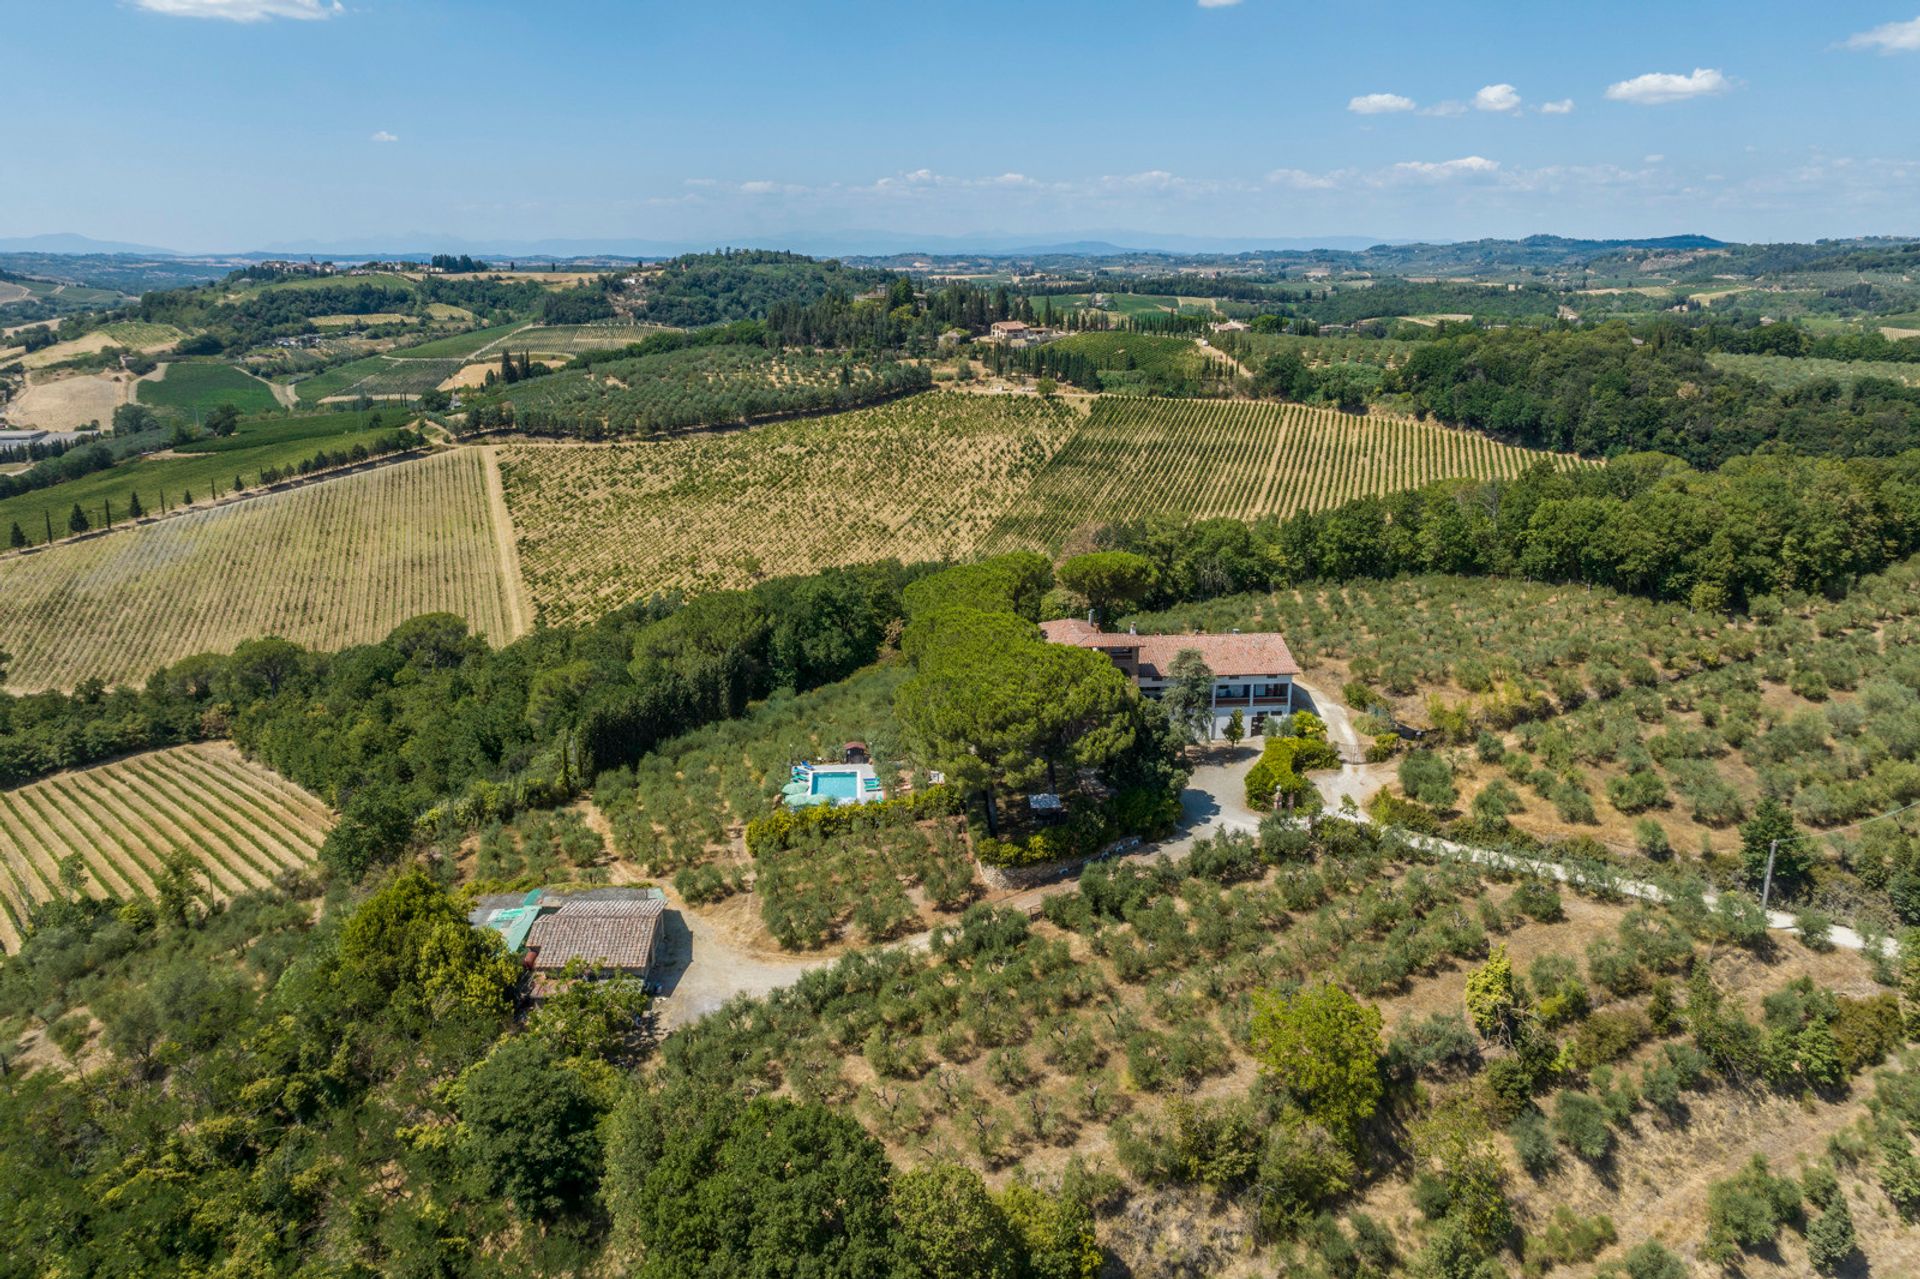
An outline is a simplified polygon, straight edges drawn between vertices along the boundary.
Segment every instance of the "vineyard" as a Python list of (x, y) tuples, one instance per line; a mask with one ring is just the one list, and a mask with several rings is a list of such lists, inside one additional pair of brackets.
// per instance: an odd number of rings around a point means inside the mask
[(244, 421), (232, 436), (194, 439), (165, 455), (139, 458), (63, 483), (0, 500), (0, 531), (18, 522), (29, 541), (38, 545), (52, 536), (67, 537), (70, 508), (77, 504), (93, 527), (125, 522), (135, 495), (149, 515), (181, 506), (189, 493), (197, 503), (233, 491), (237, 479), (244, 486), (259, 485), (263, 472), (296, 467), (321, 452), (343, 453), (358, 445), (369, 448), (404, 423), (390, 408), (382, 426), (368, 413), (327, 413), (288, 417), (265, 417)]
[(922, 366), (895, 363), (855, 364), (838, 357), (774, 352), (758, 346), (711, 346), (595, 364), (590, 368), (535, 379), (505, 389), (501, 398), (513, 405), (515, 424), (524, 431), (591, 438), (662, 432), (716, 424), (741, 422), (783, 413), (822, 412), (855, 407), (930, 385), (930, 376)]
[(332, 819), (321, 802), (226, 745), (180, 747), (126, 758), (102, 766), (60, 774), (0, 794), (0, 945), (17, 952), (30, 905), (77, 892), (118, 899), (152, 895), (169, 874), (167, 860), (180, 853), (194, 865), (189, 891), (215, 901), (268, 884), (281, 873), (310, 863)]
[(382, 355), (375, 355), (330, 369), (296, 384), (296, 395), (302, 403), (310, 404), (341, 397), (412, 397), (434, 388), (459, 371), (463, 361), (458, 358), (425, 358), (415, 355), (404, 358)]
[(471, 330), (391, 352), (390, 359), (465, 359), (489, 350), (506, 339), (523, 331), (527, 326), (519, 324), (508, 324)]
[(830, 418), (801, 419), (742, 432), (663, 441), (606, 445), (519, 443), (501, 448), (501, 470), (529, 592), (545, 622), (581, 622), (652, 592), (742, 587), (761, 577), (893, 557), (906, 561), (967, 555), (1067, 438), (1080, 418), (1071, 408), (1034, 398), (932, 393)]
[(0, 632), (14, 658), (8, 686), (20, 689), (70, 687), (92, 676), (111, 682), (143, 679), (161, 664), (268, 634), (324, 649), (378, 640), (401, 621), (425, 612), (454, 611), (497, 642), (512, 638), (510, 588), (499, 565), (481, 452), (464, 449), (153, 522), (136, 528), (0, 560)]
[(157, 379), (144, 379), (137, 384), (137, 397), (141, 403), (158, 409), (174, 411), (188, 418), (199, 418), (220, 405), (230, 404), (244, 414), (273, 413), (279, 406), (270, 386), (232, 365), (209, 362), (175, 362), (165, 366), (164, 375)]
[(1513, 476), (1538, 460), (1574, 465), (1570, 457), (1509, 447), (1484, 436), (1402, 418), (1359, 416), (1290, 404), (1122, 398), (1102, 398), (1065, 448), (1058, 450), (1021, 498), (1010, 505), (980, 549), (988, 553), (1024, 547), (1057, 548), (1074, 530), (1090, 524), (1150, 516), (1254, 518), (1333, 506), (1355, 497), (1397, 491), (1449, 477)]

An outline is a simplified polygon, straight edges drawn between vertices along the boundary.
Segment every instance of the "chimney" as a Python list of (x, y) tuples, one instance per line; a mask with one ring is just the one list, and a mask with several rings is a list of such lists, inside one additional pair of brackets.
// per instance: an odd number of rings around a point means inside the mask
[(1130, 623), (1128, 632), (1130, 636), (1137, 636), (1137, 626)]
[(1086, 621), (1089, 626), (1095, 626), (1097, 629), (1096, 613), (1094, 609), (1090, 607), (1087, 613)]

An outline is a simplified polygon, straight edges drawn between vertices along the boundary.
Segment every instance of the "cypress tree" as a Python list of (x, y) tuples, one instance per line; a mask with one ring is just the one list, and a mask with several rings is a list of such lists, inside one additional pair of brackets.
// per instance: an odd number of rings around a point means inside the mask
[(74, 533), (81, 533), (89, 530), (90, 522), (77, 501), (73, 505), (68, 520), (69, 530)]
[(14, 548), (22, 548), (28, 545), (28, 539), (19, 523), (16, 521), (12, 523), (10, 534), (10, 545)]
[(53, 541), (53, 531), (50, 516), (50, 511), (43, 509), (43, 515), (46, 521), (46, 535), (45, 540), (48, 545)]
[(1812, 1224), (1807, 1233), (1809, 1260), (1819, 1273), (1830, 1274), (1841, 1268), (1856, 1251), (1857, 1239), (1848, 1204), (1843, 1192), (1836, 1192), (1828, 1206)]
[(144, 509), (136, 492), (129, 492), (128, 514), (130, 519), (139, 519), (144, 513)]

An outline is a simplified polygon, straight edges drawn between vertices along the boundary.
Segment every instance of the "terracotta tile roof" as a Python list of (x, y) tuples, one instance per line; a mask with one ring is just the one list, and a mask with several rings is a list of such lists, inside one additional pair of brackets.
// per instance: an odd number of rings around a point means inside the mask
[(1166, 671), (1179, 652), (1188, 648), (1198, 651), (1217, 677), (1296, 676), (1300, 671), (1282, 636), (1276, 633), (1153, 635), (1102, 632), (1083, 620), (1075, 618), (1040, 623), (1044, 636), (1052, 642), (1092, 648), (1135, 648), (1140, 675), (1152, 679), (1168, 679)]
[(649, 968), (664, 904), (658, 897), (638, 900), (586, 899), (565, 900), (557, 910), (542, 915), (528, 932), (526, 944), (536, 971), (558, 970), (577, 957), (591, 965), (637, 972)]

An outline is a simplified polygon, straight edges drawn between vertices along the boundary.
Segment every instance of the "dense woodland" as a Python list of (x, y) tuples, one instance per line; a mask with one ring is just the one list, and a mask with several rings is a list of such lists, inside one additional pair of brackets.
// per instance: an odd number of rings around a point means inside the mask
[(1920, 432), (1920, 390), (1885, 380), (1861, 378), (1848, 391), (1829, 381), (1780, 393), (1750, 378), (1718, 371), (1691, 344), (1664, 340), (1665, 328), (1641, 340), (1622, 324), (1593, 330), (1558, 332), (1515, 329), (1448, 337), (1417, 345), (1388, 387), (1406, 389), (1416, 407), (1449, 421), (1543, 447), (1594, 454), (1640, 451), (1665, 451), (1700, 466), (1713, 466), (1773, 443), (1811, 454), (1888, 455), (1913, 447)]
[(815, 260), (799, 254), (762, 250), (725, 250), (716, 253), (684, 256), (667, 261), (645, 280), (639, 316), (651, 322), (682, 327), (697, 327), (746, 319), (766, 319), (779, 304), (809, 304), (831, 293), (849, 297), (890, 285), (892, 272), (848, 267), (835, 260)]

